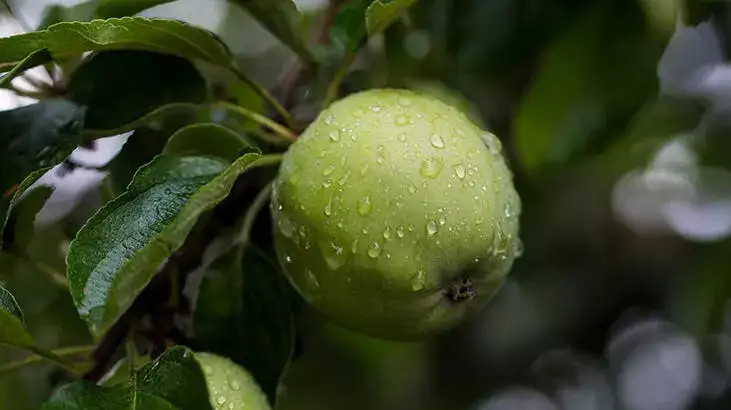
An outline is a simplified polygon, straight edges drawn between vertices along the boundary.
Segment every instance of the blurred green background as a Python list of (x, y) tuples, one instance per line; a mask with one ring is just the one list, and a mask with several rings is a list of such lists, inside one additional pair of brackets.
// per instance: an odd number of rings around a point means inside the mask
[[(731, 403), (731, 310), (726, 309), (731, 287), (731, 116), (731, 70), (727, 62), (731, 31), (731, 4), (724, 1), (682, 0), (420, 0), (407, 16), (369, 44), (345, 82), (349, 90), (388, 86), (426, 89), (463, 108), (502, 139), (523, 203), (521, 236), (525, 251), (512, 270), (509, 282), (481, 314), (459, 328), (424, 343), (393, 343), (367, 338), (339, 328), (307, 308), (300, 314), (301, 354), (285, 376), (278, 410), (400, 410), (523, 409), (612, 410), (728, 409)], [(82, 345), (91, 341), (68, 296), (46, 278), (49, 270), (64, 271), (64, 252), (70, 236), (103, 196), (100, 171), (79, 169), (55, 181), (59, 188), (39, 216), (27, 239), (37, 267), (6, 258), (0, 260), (0, 282), (14, 292), (36, 339), (45, 347)], [(293, 55), (240, 9), (215, 0), (183, 0), (143, 12), (148, 16), (178, 18), (217, 32), (232, 48), (250, 74), (269, 87), (278, 85)], [(65, 377), (44, 364), (0, 374), (0, 410), (33, 410)], [(11, 0), (17, 19), (0, 15), (0, 35), (10, 35), (39, 25), (46, 9), (60, 0)], [(323, 15), (324, 1), (297, 1), (314, 30)], [(29, 102), (2, 92), (0, 107), (7, 109)], [(110, 140), (100, 144), (101, 156), (114, 154), (120, 141)], [(0, 367), (24, 354), (4, 349), (0, 351)], [(74, 154), (82, 161), (95, 162), (92, 153), (81, 148)], [(304, 104), (296, 109), (304, 115), (316, 108)]]

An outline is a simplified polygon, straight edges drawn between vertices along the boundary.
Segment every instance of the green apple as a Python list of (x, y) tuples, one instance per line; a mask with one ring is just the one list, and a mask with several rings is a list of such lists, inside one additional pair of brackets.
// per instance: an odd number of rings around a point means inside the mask
[(197, 352), (195, 356), (203, 371), (205, 377), (212, 409), (241, 410), (271, 410), (267, 398), (253, 377), (243, 368), (227, 358), (206, 352)]
[(271, 203), (276, 253), (286, 275), (297, 291), (321, 312), (343, 326), (381, 339), (414, 340), (435, 334), (456, 325), (483, 306), (500, 287), (520, 251), (519, 218), (521, 203), (497, 138), (473, 123), (463, 112), (427, 94), (397, 89), (375, 89), (347, 96), (324, 110), (285, 154), (274, 184)]

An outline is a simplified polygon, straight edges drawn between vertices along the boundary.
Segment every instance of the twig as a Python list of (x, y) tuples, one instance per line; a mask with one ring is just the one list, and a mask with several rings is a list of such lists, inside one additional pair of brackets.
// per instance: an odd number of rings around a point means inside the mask
[(248, 209), (243, 222), (242, 227), (235, 241), (238, 244), (242, 247), (244, 247), (248, 244), (252, 228), (260, 211), (269, 201), (272, 190), (272, 184), (270, 181), (259, 193), (251, 204), (249, 209)]
[(59, 355), (53, 351), (46, 350), (36, 347), (32, 347), (28, 349), (38, 356), (39, 356), (48, 361), (53, 363), (75, 377), (82, 377), (83, 372), (71, 363), (67, 361), (66, 357)]
[(322, 107), (324, 109), (337, 99), (341, 85), (345, 77), (357, 56), (356, 52), (350, 52), (345, 57), (338, 70), (336, 75), (328, 87)]
[(135, 343), (135, 334), (136, 326), (133, 322), (128, 329), (128, 336), (127, 334), (125, 349), (126, 347), (126, 353), (129, 369), (129, 374), (135, 374), (138, 361), (138, 352), (137, 347)]
[[(302, 81), (315, 72), (312, 66), (305, 65), (297, 58), (284, 75), (278, 88), (282, 103), (286, 108), (291, 109), (294, 104), (294, 100), (295, 92)], [(344, 0), (330, 0), (326, 9), (322, 20), (317, 31), (316, 40), (318, 44), (325, 45), (331, 44), (330, 29)]]
[(283, 119), (288, 126), (293, 129), (297, 129), (297, 124), (292, 115), (266, 88), (248, 78), (248, 76), (235, 66), (231, 70), (236, 76), (240, 80), (248, 85), (261, 97), (268, 102)]
[(221, 107), (237, 113), (254, 121), (270, 129), (289, 143), (294, 142), (297, 138), (293, 131), (262, 115), (238, 105), (225, 102), (220, 102), (216, 104)]
[(65, 275), (51, 267), (43, 263), (33, 260), (29, 255), (16, 251), (7, 251), (7, 254), (13, 257), (20, 262), (44, 274), (50, 281), (52, 283), (60, 287), (65, 291), (69, 291), (69, 284)]
[[(45, 361), (51, 361), (55, 363), (57, 361), (44, 355), (35, 352), (22, 359), (4, 364), (5, 365), (0, 366), (0, 374), (8, 373), (22, 368), (28, 366), (42, 363)], [(62, 348), (51, 351), (55, 359), (56, 358), (62, 358), (65, 363), (65, 358), (69, 357), (90, 355), (96, 347), (92, 345), (86, 345), (84, 346), (77, 346)], [(62, 367), (66, 368), (66, 363)]]

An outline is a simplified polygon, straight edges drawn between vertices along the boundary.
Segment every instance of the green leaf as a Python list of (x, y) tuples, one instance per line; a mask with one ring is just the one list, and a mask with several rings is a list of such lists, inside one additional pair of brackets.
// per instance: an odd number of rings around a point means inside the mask
[(35, 67), (41, 65), (51, 62), (52, 58), (49, 52), (45, 49), (41, 49), (33, 52), (26, 57), (8, 72), (0, 78), (0, 88), (4, 88), (8, 87), (13, 79), (25, 71)]
[(210, 409), (209, 393), (206, 386), (206, 380), (201, 368), (192, 351), (182, 346), (177, 346), (169, 349), (153, 362), (145, 366), (138, 372), (137, 381), (139, 391), (162, 398), (182, 410)]
[(172, 103), (160, 107), (150, 112), (146, 115), (136, 120), (119, 127), (111, 129), (92, 129), (88, 128), (84, 130), (84, 135), (91, 137), (101, 137), (113, 135), (117, 135), (132, 131), (136, 131), (142, 128), (160, 128), (161, 124), (169, 122), (170, 118), (184, 118), (192, 120), (207, 116), (208, 107), (190, 103)]
[(231, 162), (235, 161), (245, 150), (254, 148), (254, 145), (241, 135), (223, 126), (213, 123), (202, 123), (187, 126), (179, 130), (170, 137), (163, 151), (163, 154), (175, 156), (211, 155), (225, 160)]
[(160, 156), (139, 170), (125, 193), (107, 204), (82, 228), (70, 246), (67, 273), (73, 298), (80, 316), (85, 320), (96, 337), (102, 336), (142, 291), (168, 257), (180, 247), (200, 216), (226, 197), (239, 175), (258, 158), (259, 154), (246, 154), (226, 169), (224, 162), (206, 157), (181, 157)]
[(7, 249), (12, 246), (16, 249), (24, 251), (28, 246), (32, 238), (35, 228), (35, 220), (37, 215), (53, 192), (53, 188), (49, 186), (39, 186), (27, 192), (27, 188), (41, 176), (46, 172), (44, 171), (34, 173), (22, 184), (16, 195), (18, 195), (17, 200), (11, 201), (11, 205), (2, 234), (2, 238), (0, 242), (1, 249)]
[(180, 410), (165, 400), (145, 393), (138, 392), (130, 388), (125, 389), (117, 388), (102, 388), (89, 381), (78, 381), (60, 388), (48, 402), (43, 405), (43, 410)]
[(274, 405), (278, 384), (290, 361), (294, 347), (294, 327), (292, 307), (290, 303), (287, 285), (272, 258), (251, 243), (238, 246), (221, 256), (207, 269), (201, 286), (194, 318), (194, 327), (199, 349), (214, 352), (228, 357), (249, 370)]
[(25, 325), (23, 315), (21, 310), (12, 294), (0, 285), (0, 345), (6, 345), (18, 347), (31, 347), (35, 344)]
[(383, 31), (394, 22), (401, 13), (416, 2), (416, 0), (350, 0), (344, 4), (338, 13), (330, 30), (330, 35), (333, 46), (342, 53), (354, 53), (367, 42), (369, 36), (374, 36)]
[(61, 388), (42, 408), (49, 410), (87, 409), (142, 410), (202, 410), (211, 409), (206, 382), (201, 368), (192, 351), (182, 346), (176, 346), (167, 350), (153, 362), (146, 365), (129, 377), (128, 383), (105, 388), (86, 381), (75, 382)]
[(365, 19), (367, 32), (369, 36), (373, 36), (386, 30), (392, 23), (396, 21), (403, 11), (415, 4), (417, 0), (374, 0), (366, 11)]
[(292, 0), (227, 0), (230, 2), (238, 5), (244, 8), (266, 28), (270, 32), (296, 53), (306, 62), (313, 63), (315, 60), (304, 40), (306, 36), (302, 26), (302, 16)]
[[(610, 138), (622, 132), (637, 111), (652, 96), (657, 93), (656, 65), (668, 39), (656, 38), (645, 30), (644, 15), (637, 5), (623, 2), (601, 2), (590, 9), (545, 52), (545, 59), (534, 83), (521, 105), (516, 122), (516, 150), (522, 166), (528, 175), (545, 175), (545, 171), (555, 170), (579, 158), (602, 150), (611, 143)], [(617, 30), (616, 21), (622, 21), (622, 30)]]
[(125, 17), (85, 22), (64, 22), (53, 25), (45, 30), (8, 37), (0, 39), (0, 70), (12, 67), (25, 58), (29, 54), (42, 49), (47, 49), (56, 60), (78, 55), (88, 51), (119, 50), (141, 50), (176, 55), (184, 58), (206, 61), (219, 66), (230, 68), (233, 64), (228, 48), (211, 32), (176, 20), (158, 19), (148, 19), (141, 17)]
[(202, 103), (206, 97), (206, 82), (189, 60), (176, 56), (144, 51), (123, 50), (101, 52), (88, 59), (73, 72), (68, 85), (68, 98), (88, 107), (85, 127), (92, 129), (117, 129), (131, 123), (168, 104), (177, 103)]
[(5, 223), (9, 209), (22, 192), (41, 176), (36, 174), (31, 182), (27, 178), (35, 171), (49, 169), (64, 160), (81, 142), (80, 131), (83, 126), (85, 114), (84, 108), (70, 101), (60, 99), (56, 100), (45, 100), (32, 105), (8, 111), (0, 112), (0, 194), (0, 222)]

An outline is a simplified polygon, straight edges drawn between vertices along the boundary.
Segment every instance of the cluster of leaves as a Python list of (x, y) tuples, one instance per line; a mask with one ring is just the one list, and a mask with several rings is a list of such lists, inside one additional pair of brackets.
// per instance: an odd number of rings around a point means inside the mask
[[(43, 66), (53, 75), (53, 84), (40, 84), (32, 95), (43, 97), (33, 105), (0, 113), (0, 217), (2, 232), (1, 252), (25, 258), (25, 233), (32, 229), (32, 220), (53, 190), (36, 184), (39, 178), (54, 167), (69, 166), (68, 157), (76, 147), (93, 145), (98, 138), (130, 133), (122, 152), (104, 168), (109, 196), (104, 204), (75, 232), (66, 257), (66, 278), (57, 279), (68, 291), (95, 344), (91, 357), (64, 348), (49, 350), (39, 347), (28, 332), (22, 310), (9, 290), (0, 286), (0, 345), (27, 350), (62, 367), (71, 376), (85, 379), (59, 388), (48, 401), (45, 408), (97, 408), (202, 409), (210, 406), (202, 374), (190, 352), (207, 351), (227, 356), (250, 371), (274, 404), (277, 386), (293, 354), (295, 338), (293, 313), (299, 302), (282, 277), (272, 255), (267, 208), (270, 181), (275, 175), (282, 154), (308, 123), (289, 114), (294, 102), (277, 99), (269, 90), (252, 80), (221, 39), (209, 31), (175, 20), (134, 17), (139, 12), (171, 0), (91, 0), (74, 7), (51, 7), (36, 31), (0, 39), (0, 87), (16, 90), (12, 80), (31, 68)], [(369, 37), (384, 31), (414, 0), (352, 0), (333, 3), (329, 34), (316, 43), (306, 41), (300, 13), (290, 0), (229, 0), (235, 6), (243, 8), (299, 57), (298, 74), (320, 78), (322, 106), (339, 97), (342, 82), (354, 59)], [(222, 72), (231, 78), (222, 93), (209, 74)], [(192, 319), (191, 329), (180, 328), (180, 316)], [(199, 272), (198, 285), (189, 293), (193, 272)], [(142, 367), (140, 351), (153, 362)]]

